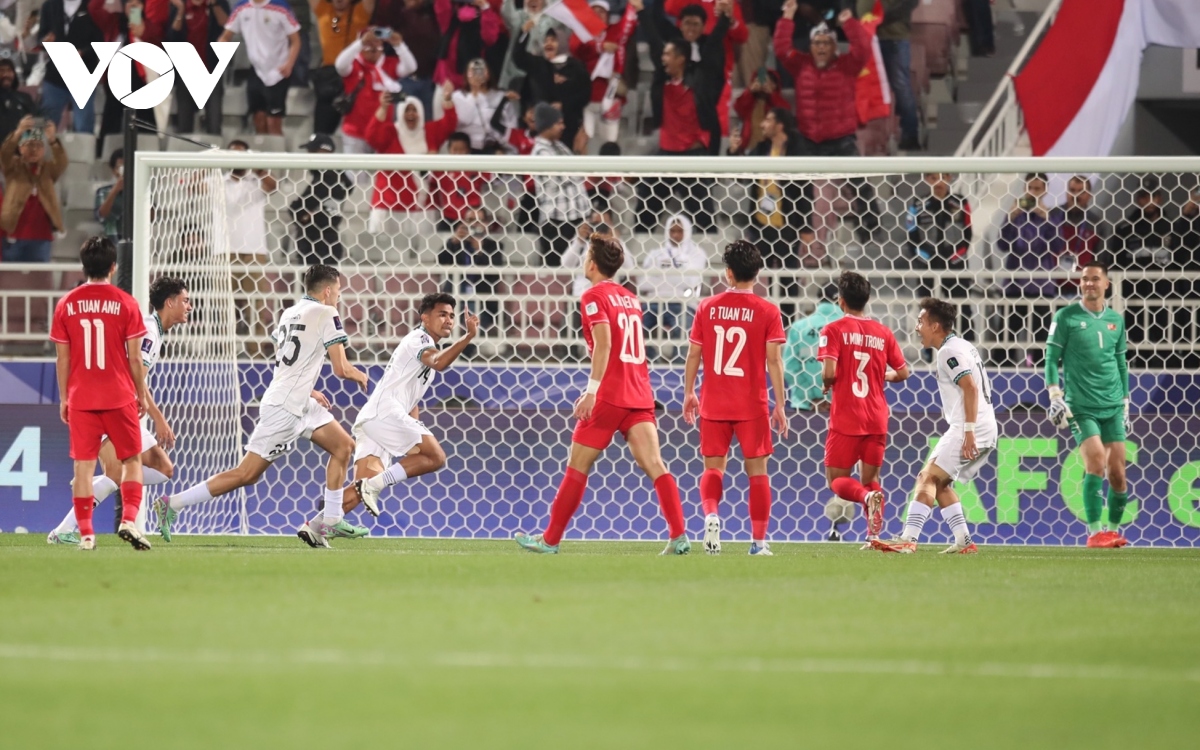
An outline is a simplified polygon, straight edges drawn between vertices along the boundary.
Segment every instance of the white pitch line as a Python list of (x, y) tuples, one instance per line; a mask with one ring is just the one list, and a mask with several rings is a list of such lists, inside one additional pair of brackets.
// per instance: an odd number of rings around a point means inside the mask
[(322, 665), (389, 668), (431, 666), (448, 668), (491, 669), (597, 670), (651, 672), (712, 672), (758, 674), (804, 674), (1002, 678), (1035, 680), (1052, 679), (1200, 683), (1200, 669), (1168, 670), (1105, 665), (994, 663), (962, 664), (920, 660), (780, 659), (749, 658), (712, 660), (680, 657), (625, 657), (605, 658), (571, 655), (464, 652), (418, 655), (375, 653), (369, 655), (336, 649), (285, 651), (237, 651), (214, 649), (179, 650), (90, 648), (25, 644), (0, 644), (0, 660), (23, 661), (130, 663), (163, 663), (267, 667), (301, 667)]

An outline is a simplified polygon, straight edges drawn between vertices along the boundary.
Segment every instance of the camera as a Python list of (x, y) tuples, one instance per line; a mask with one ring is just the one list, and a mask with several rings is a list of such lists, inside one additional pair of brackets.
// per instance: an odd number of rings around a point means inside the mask
[(390, 38), (393, 32), (393, 30), (389, 27), (376, 27), (374, 30), (374, 35), (378, 38), (386, 40)]

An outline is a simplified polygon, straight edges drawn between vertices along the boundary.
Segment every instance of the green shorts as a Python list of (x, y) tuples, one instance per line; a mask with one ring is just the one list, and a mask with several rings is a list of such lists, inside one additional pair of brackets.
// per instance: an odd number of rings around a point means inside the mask
[(1077, 444), (1082, 444), (1086, 439), (1098, 435), (1104, 444), (1124, 442), (1126, 437), (1124, 409), (1101, 416), (1087, 413), (1075, 413), (1070, 421), (1069, 426)]

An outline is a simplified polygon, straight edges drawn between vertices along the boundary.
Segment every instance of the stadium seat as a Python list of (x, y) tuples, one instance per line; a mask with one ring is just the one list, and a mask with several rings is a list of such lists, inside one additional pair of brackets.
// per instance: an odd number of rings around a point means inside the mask
[[(36, 333), (49, 334), (48, 321), (52, 302), (49, 296), (36, 297), (18, 294), (13, 296), (4, 294), (4, 311), (7, 324), (4, 332), (13, 334)], [(53, 271), (32, 271), (28, 272), (6, 271), (0, 274), (0, 292), (54, 291)]]
[(90, 184), (99, 169), (97, 165), (102, 166), (106, 175), (111, 178), (111, 172), (108, 168), (106, 162), (96, 162), (90, 163), (69, 162), (67, 170), (59, 180), (57, 186), (61, 194), (69, 192), (72, 186)]
[(241, 136), (241, 140), (247, 142), (252, 150), (263, 152), (283, 152), (287, 150), (287, 146), (285, 137), (281, 135), (259, 134)]
[[(206, 133), (187, 133), (181, 135), (192, 140), (218, 148), (222, 147), (224, 143), (222, 136)], [(203, 150), (202, 147), (177, 138), (167, 138), (167, 150), (173, 152), (191, 152)]]
[(58, 136), (68, 156), (69, 162), (74, 163), (90, 165), (96, 160), (95, 150), (96, 144), (96, 137), (92, 134), (66, 132)]
[(81, 180), (72, 180), (66, 184), (66, 196), (64, 200), (64, 208), (69, 209), (86, 210), (90, 218), (95, 206), (95, 194), (97, 189), (111, 182), (93, 182)]
[[(249, 114), (246, 86), (230, 86), (225, 89), (222, 112), (224, 117), (236, 116), (241, 117)], [(243, 48), (246, 45), (239, 45), (239, 50)]]
[[(113, 152), (124, 146), (124, 134), (108, 134), (104, 138), (101, 156), (101, 162), (106, 163)], [(158, 135), (140, 132), (137, 137), (137, 151), (159, 151), (161, 147)]]

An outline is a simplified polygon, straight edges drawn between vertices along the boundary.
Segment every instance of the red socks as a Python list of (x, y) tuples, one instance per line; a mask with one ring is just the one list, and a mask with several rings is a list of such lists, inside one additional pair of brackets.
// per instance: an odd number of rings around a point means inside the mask
[(749, 476), (749, 511), (753, 540), (765, 540), (770, 518), (771, 492), (769, 477), (765, 475)]
[(832, 481), (830, 486), (837, 496), (848, 501), (864, 505), (866, 496), (871, 490), (866, 487), (856, 479), (852, 477), (840, 477)]
[(706, 469), (702, 474), (699, 481), (699, 489), (703, 511), (706, 516), (718, 513), (719, 504), (723, 494), (723, 471), (716, 469)]
[(668, 472), (659, 477), (654, 483), (655, 490), (658, 497), (662, 513), (667, 522), (669, 531), (669, 537), (673, 539), (683, 534), (685, 529), (682, 505), (676, 481), (672, 475)]
[(122, 522), (135, 522), (143, 497), (143, 484), (139, 482), (122, 482), (120, 486), (120, 491), (122, 503)]
[(76, 497), (73, 501), (77, 523), (81, 537), (84, 536), (94, 536), (93, 515), (93, 507), (94, 497), (88, 497), (82, 498)]
[(552, 546), (558, 545), (569, 522), (581, 503), (586, 487), (587, 475), (572, 468), (568, 467), (551, 507), (550, 519), (542, 538), (546, 544)]

